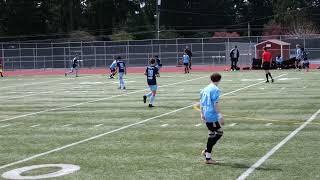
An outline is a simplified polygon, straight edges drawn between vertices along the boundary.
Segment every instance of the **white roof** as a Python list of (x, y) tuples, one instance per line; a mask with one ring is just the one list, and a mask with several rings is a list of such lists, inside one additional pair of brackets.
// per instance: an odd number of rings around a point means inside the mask
[(267, 40), (262, 42), (255, 45), (256, 46), (263, 44), (267, 42), (269, 42), (283, 46), (284, 45), (291, 45), (291, 44), (286, 42), (275, 39), (269, 39), (271, 40)]

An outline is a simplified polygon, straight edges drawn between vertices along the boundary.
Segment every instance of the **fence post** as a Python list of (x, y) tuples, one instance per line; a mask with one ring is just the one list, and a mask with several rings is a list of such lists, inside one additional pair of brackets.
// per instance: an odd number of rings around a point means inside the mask
[(202, 64), (204, 64), (204, 38), (201, 39), (201, 45), (202, 43), (201, 47), (202, 55)]
[(179, 64), (179, 49), (178, 42), (178, 38), (176, 38), (176, 62), (178, 66)]
[(105, 67), (107, 67), (107, 61), (106, 48), (106, 42), (104, 40), (104, 51), (105, 63)]
[(95, 56), (94, 65), (95, 69), (97, 66), (96, 67), (97, 63), (96, 49), (98, 47), (94, 46), (94, 58)]
[(130, 49), (129, 48), (130, 44), (128, 39), (127, 44), (127, 49), (126, 47), (127, 51), (126, 50), (127, 56), (126, 54), (127, 57), (126, 58), (129, 66), (130, 62)]
[(51, 67), (53, 71), (54, 66), (53, 57), (53, 44), (51, 40), (51, 57), (52, 67)]
[(151, 51), (152, 57), (154, 57), (154, 50), (153, 43), (153, 39), (151, 39), (151, 49), (152, 53)]
[(2, 42), (1, 44), (2, 49), (1, 53), (1, 57), (3, 62), (2, 61), (3, 65), (3, 69), (5, 70), (5, 60), (6, 62), (4, 55), (4, 46)]
[(21, 42), (19, 41), (18, 45), (19, 43), (19, 55), (20, 65), (20, 69), (19, 67), (20, 71), (22, 69), (22, 65), (21, 52)]

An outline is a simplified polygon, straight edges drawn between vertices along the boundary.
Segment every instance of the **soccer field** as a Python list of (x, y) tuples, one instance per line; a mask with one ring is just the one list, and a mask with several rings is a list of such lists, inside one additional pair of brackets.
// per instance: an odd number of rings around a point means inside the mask
[[(0, 175), (18, 168), (35, 165), (52, 164), (70, 164), (79, 166), (80, 170), (67, 175), (57, 177), (53, 179), (79, 180), (130, 179), (145, 180), (158, 179), (236, 179), (279, 143), (308, 120), (313, 120), (298, 132), (250, 174), (246, 179), (279, 179), (283, 180), (302, 179), (312, 180), (320, 178), (320, 115), (315, 114), (320, 108), (320, 94), (319, 71), (312, 71), (308, 73), (293, 71), (273, 71), (273, 76), (277, 77), (274, 84), (265, 84), (263, 71), (249, 71), (247, 72), (223, 72), (220, 86), (222, 93), (220, 104), (225, 120), (224, 135), (214, 148), (213, 157), (219, 161), (219, 165), (205, 165), (201, 153), (206, 144), (207, 130), (200, 120), (199, 113), (191, 106), (198, 101), (200, 89), (204, 88), (209, 82), (210, 73), (192, 73), (187, 75), (179, 73), (163, 73), (158, 80), (159, 89), (155, 102), (155, 108), (150, 109), (142, 101), (142, 96), (149, 90), (146, 84), (146, 78), (141, 74), (127, 74), (126, 80), (127, 91), (118, 90), (118, 79), (110, 80), (101, 75), (83, 75), (78, 78), (59, 76), (19, 76), (0, 79), (0, 103)], [(30, 176), (35, 177), (56, 172), (60, 169), (56, 167), (46, 167), (23, 172), (20, 176)]]

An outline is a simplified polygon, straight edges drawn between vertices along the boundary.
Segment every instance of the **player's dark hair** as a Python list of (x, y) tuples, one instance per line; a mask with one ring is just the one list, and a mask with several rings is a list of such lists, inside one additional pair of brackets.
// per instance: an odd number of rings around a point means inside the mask
[(117, 59), (121, 59), (121, 56), (118, 56)]
[(211, 78), (211, 81), (214, 82), (219, 82), (221, 79), (221, 75), (218, 73), (213, 73), (210, 78)]
[(149, 61), (150, 64), (155, 64), (156, 60), (153, 58), (152, 57)]
[(266, 51), (269, 49), (267, 47), (263, 47), (263, 50)]
[(155, 54), (155, 58), (158, 58), (160, 56), (156, 55)]

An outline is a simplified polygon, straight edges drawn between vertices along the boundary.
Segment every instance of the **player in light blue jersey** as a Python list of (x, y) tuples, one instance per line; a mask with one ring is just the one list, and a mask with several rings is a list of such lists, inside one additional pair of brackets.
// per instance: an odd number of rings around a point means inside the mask
[(185, 74), (188, 73), (189, 73), (189, 68), (190, 58), (187, 54), (186, 51), (183, 56), (183, 61), (185, 68)]
[(200, 96), (200, 111), (201, 119), (205, 122), (208, 129), (209, 130), (207, 144), (206, 149), (202, 151), (202, 153), (205, 157), (205, 163), (208, 164), (213, 164), (217, 163), (216, 161), (212, 159), (212, 155), (211, 155), (213, 147), (222, 136), (223, 135), (223, 131), (220, 125), (224, 125), (224, 120), (220, 112), (219, 104), (220, 90), (218, 87), (218, 85), (221, 79), (221, 75), (217, 73), (215, 73), (211, 75), (211, 79), (212, 83), (210, 84), (201, 91)]
[(114, 60), (110, 66), (111, 76), (110, 74), (109, 79), (113, 79), (116, 74), (117, 60)]
[(124, 76), (125, 74), (126, 76), (126, 63), (122, 60), (120, 56), (117, 59), (117, 66), (119, 77), (119, 89), (126, 89), (124, 79), (123, 80)]

